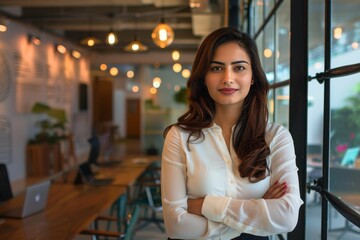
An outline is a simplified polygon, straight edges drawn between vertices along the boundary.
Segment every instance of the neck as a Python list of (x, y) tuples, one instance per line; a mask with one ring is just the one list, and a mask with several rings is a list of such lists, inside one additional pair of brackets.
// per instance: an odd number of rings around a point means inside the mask
[(233, 107), (229, 106), (223, 107), (219, 107), (217, 106), (214, 119), (214, 122), (223, 129), (231, 129), (233, 125), (235, 125), (239, 118), (241, 114), (241, 110), (238, 105), (237, 105)]

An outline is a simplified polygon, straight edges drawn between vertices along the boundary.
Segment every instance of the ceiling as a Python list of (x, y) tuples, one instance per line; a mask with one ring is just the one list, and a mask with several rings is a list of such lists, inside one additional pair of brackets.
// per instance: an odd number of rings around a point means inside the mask
[[(189, 2), (199, 2), (202, 4), (200, 8), (190, 8), (188, 0), (60, 0), (0, 0), (0, 11), (7, 15), (7, 16), (25, 23), (34, 25), (43, 31), (50, 32), (62, 37), (78, 45), (82, 45), (81, 40), (92, 34), (102, 42), (88, 49), (101, 53), (108, 53), (123, 52), (125, 46), (131, 42), (135, 37), (145, 45), (149, 47), (149, 51), (164, 51), (154, 44), (151, 38), (151, 32), (160, 21), (161, 17), (173, 28), (175, 35), (175, 40), (166, 50), (180, 49), (183, 51), (195, 52), (202, 38), (213, 30), (222, 26), (224, 17), (224, 1), (220, 0), (195, 0)], [(106, 35), (112, 27), (120, 41), (114, 46), (110, 46), (105, 43)]]

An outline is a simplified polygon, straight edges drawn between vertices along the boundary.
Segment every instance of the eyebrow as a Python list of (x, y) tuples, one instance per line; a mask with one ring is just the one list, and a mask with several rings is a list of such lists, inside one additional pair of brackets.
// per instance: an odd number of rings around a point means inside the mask
[[(246, 61), (244, 60), (240, 60), (238, 61), (231, 62), (231, 65), (242, 63), (250, 64)], [(210, 64), (214, 64), (225, 65), (225, 63), (217, 61), (211, 61)]]

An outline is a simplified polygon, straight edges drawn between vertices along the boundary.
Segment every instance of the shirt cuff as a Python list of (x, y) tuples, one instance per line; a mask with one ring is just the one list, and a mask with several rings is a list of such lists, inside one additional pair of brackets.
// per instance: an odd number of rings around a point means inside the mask
[(216, 196), (211, 196), (209, 195), (205, 197), (202, 208), (202, 214), (209, 220), (216, 222), (222, 222), (222, 221), (225, 216), (225, 214), (231, 198), (230, 197)]

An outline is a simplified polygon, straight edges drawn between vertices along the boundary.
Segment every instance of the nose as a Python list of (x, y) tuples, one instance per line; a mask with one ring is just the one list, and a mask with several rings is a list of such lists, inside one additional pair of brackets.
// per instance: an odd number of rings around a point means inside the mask
[(227, 67), (227, 69), (226, 67), (223, 75), (223, 83), (226, 84), (230, 84), (234, 83), (234, 76), (232, 71), (231, 68)]

